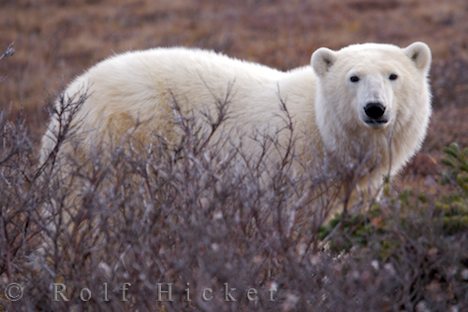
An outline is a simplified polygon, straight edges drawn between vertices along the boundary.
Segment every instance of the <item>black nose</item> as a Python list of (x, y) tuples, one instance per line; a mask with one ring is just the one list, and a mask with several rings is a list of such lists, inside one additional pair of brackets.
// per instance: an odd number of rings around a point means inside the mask
[(368, 102), (364, 108), (366, 115), (372, 119), (380, 119), (383, 115), (385, 111), (385, 107), (379, 102)]

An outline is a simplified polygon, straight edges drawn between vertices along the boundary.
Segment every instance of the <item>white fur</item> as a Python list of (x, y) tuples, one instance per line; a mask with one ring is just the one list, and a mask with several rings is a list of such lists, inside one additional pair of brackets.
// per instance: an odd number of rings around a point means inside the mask
[[(322, 48), (313, 53), (311, 65), (284, 72), (257, 64), (242, 61), (209, 51), (180, 48), (161, 48), (126, 53), (112, 57), (94, 66), (70, 84), (64, 93), (70, 98), (86, 91), (90, 95), (75, 119), (80, 120), (79, 133), (83, 147), (99, 144), (106, 140), (106, 133), (115, 132), (119, 134), (129, 128), (129, 122), (146, 121), (147, 132), (156, 131), (170, 139), (175, 135), (171, 125), (174, 117), (171, 107), (175, 99), (185, 112), (194, 112), (198, 119), (203, 111), (215, 114), (215, 99), (224, 99), (230, 91), (229, 120), (221, 133), (244, 143), (249, 148), (255, 149), (246, 137), (257, 129), (268, 132), (273, 136), (283, 125), (279, 97), (285, 101), (294, 121), (299, 146), (318, 157), (317, 163), (327, 156), (342, 161), (350, 161), (359, 158), (363, 151), (375, 148), (377, 164), (364, 182), (378, 185), (390, 165), (388, 143), (391, 137), (391, 174), (397, 173), (419, 148), (425, 136), (431, 110), (430, 103), (430, 94), (427, 78), (431, 58), (429, 49), (424, 43), (416, 43), (405, 49), (385, 44), (371, 44), (353, 45), (337, 51)], [(370, 127), (363, 120), (363, 106), (374, 99), (385, 103), (389, 120), (388, 124), (380, 127)], [(41, 158), (43, 162), (55, 144), (54, 135), (57, 131), (57, 118), (53, 118), (42, 141)], [(350, 75), (358, 75), (362, 79), (355, 85), (349, 81)], [(399, 75), (395, 82), (387, 79), (391, 72)]]
[[(388, 171), (394, 176), (402, 167), (420, 148), (426, 132), (431, 112), (429, 85), (427, 79), (431, 58), (430, 49), (423, 43), (417, 42), (404, 49), (392, 45), (374, 44), (353, 45), (336, 52), (326, 49), (319, 49), (312, 57), (312, 64), (319, 77), (315, 104), (316, 110), (316, 121), (321, 134), (323, 144), (328, 152), (344, 161), (361, 157), (365, 151), (376, 150), (375, 156), (378, 166), (373, 171), (372, 180), (379, 183), (383, 175)], [(389, 123), (381, 127), (370, 127), (363, 121), (365, 103), (376, 100), (382, 102), (386, 108), (385, 114), (389, 119)], [(352, 83), (349, 79), (353, 75), (360, 77), (359, 83)], [(397, 80), (391, 81), (388, 76), (393, 73), (399, 75)]]

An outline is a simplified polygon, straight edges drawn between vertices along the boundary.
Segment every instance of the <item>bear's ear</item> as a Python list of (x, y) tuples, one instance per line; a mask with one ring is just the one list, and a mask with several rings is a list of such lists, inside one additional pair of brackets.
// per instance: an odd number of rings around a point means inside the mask
[(414, 62), (416, 67), (420, 70), (427, 73), (429, 69), (431, 62), (431, 51), (428, 45), (422, 42), (415, 42), (403, 49), (404, 53)]
[(336, 52), (333, 51), (327, 48), (319, 48), (319, 49), (315, 51), (312, 55), (311, 60), (311, 64), (314, 70), (318, 76), (323, 76), (329, 69), (334, 63), (336, 60)]

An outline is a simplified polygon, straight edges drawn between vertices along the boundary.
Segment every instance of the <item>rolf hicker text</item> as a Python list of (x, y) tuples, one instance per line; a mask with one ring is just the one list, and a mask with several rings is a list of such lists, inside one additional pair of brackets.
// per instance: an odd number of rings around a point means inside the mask
[[(173, 283), (158, 283), (155, 285), (154, 300), (160, 302), (184, 301), (188, 302), (200, 299), (207, 302), (215, 300), (217, 301), (236, 302), (242, 299), (246, 299), (252, 302), (256, 302), (260, 300), (276, 301), (278, 297), (278, 289), (276, 283), (272, 283), (269, 288), (263, 289), (251, 288), (241, 289), (230, 286), (229, 283), (224, 283), (222, 288), (216, 289), (209, 287), (193, 287), (187, 282), (183, 291), (178, 290), (176, 291)], [(105, 283), (92, 290), (88, 287), (83, 287), (77, 292), (75, 291), (71, 292), (66, 283), (55, 283), (51, 284), (51, 300), (58, 302), (66, 302), (78, 299), (84, 302), (90, 301), (92, 299), (107, 302), (115, 300), (124, 302), (138, 300), (138, 293), (132, 290), (132, 284), (127, 282), (119, 285), (112, 285)], [(27, 295), (27, 289), (23, 288), (21, 284), (17, 283), (11, 283), (4, 288), (4, 297), (11, 301), (19, 301)], [(76, 294), (77, 298), (72, 297), (71, 293)]]

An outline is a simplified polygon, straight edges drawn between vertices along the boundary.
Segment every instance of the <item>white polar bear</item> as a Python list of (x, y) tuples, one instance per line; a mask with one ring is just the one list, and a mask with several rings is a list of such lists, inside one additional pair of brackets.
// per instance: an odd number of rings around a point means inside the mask
[[(333, 160), (328, 164), (346, 163), (364, 158), (365, 176), (356, 184), (377, 186), (388, 172), (394, 176), (418, 150), (425, 136), (431, 112), (428, 76), (432, 54), (426, 44), (417, 41), (404, 49), (393, 45), (371, 43), (352, 45), (337, 51), (321, 48), (313, 53), (310, 65), (284, 72), (257, 64), (242, 61), (209, 51), (180, 48), (159, 48), (114, 56), (97, 64), (71, 83), (65, 91), (65, 97), (76, 97), (86, 92), (88, 97), (75, 117), (76, 137), (85, 153), (88, 147), (101, 144), (122, 135), (140, 121), (146, 120), (139, 128), (139, 136), (143, 139), (155, 131), (169, 141), (176, 141), (179, 135), (175, 128), (173, 106), (175, 100), (184, 112), (192, 112), (196, 118), (206, 118), (206, 113), (216, 114), (216, 100), (229, 98), (229, 116), (218, 136), (224, 135), (243, 143), (244, 149), (253, 153), (256, 147), (247, 141), (250, 134), (260, 129), (274, 137), (285, 124), (279, 99), (283, 100), (292, 118), (296, 133), (296, 145), (316, 163), (323, 163), (324, 159)], [(41, 161), (45, 161), (53, 150), (59, 128), (59, 118), (54, 116), (42, 140)], [(62, 152), (67, 150), (65, 143)]]

